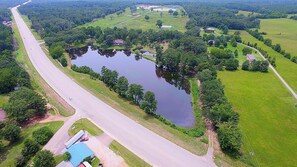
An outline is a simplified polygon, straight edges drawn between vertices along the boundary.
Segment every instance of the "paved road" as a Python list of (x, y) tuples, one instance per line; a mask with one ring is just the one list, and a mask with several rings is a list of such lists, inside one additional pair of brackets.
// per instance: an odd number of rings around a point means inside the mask
[[(189, 167), (194, 166), (199, 166), (204, 167), (211, 166), (215, 166), (212, 160), (210, 161), (204, 157), (199, 157), (163, 138), (142, 126), (109, 106), (81, 87), (57, 68), (55, 67), (42, 50), (39, 44), (17, 11), (18, 6), (11, 9), (29, 57), (32, 63), (39, 73), (50, 86), (68, 103), (76, 109), (76, 114), (66, 126), (62, 126), (66, 129), (59, 130), (59, 133), (67, 133), (66, 127), (79, 116), (88, 118), (114, 139), (143, 159), (154, 166), (185, 166)], [(62, 144), (59, 138), (57, 133), (50, 143)], [(55, 150), (55, 145), (48, 145), (47, 148), (51, 150)]]
[[(269, 66), (276, 75), (285, 86), (290, 92), (293, 96), (296, 100), (297, 99), (297, 95), (296, 93), (288, 84), (281, 76), (271, 64), (269, 62)], [(252, 47), (241, 43), (238, 44), (240, 44), (250, 48), (256, 51), (257, 51), (258, 54), (265, 60), (267, 60), (262, 54), (260, 51), (255, 48)]]

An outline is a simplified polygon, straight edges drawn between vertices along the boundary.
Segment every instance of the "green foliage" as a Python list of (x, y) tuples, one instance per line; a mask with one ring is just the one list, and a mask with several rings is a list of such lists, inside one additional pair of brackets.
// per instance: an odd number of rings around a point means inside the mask
[(16, 158), (15, 165), (17, 167), (22, 167), (26, 166), (27, 162), (29, 161), (29, 157), (26, 157), (22, 155), (18, 155)]
[(63, 160), (65, 161), (69, 161), (71, 158), (71, 154), (69, 152), (65, 152), (63, 155)]
[(3, 138), (6, 140), (10, 141), (12, 143), (18, 141), (20, 138), (21, 136), (20, 132), (21, 134), (21, 129), (17, 126), (14, 124), (9, 124), (7, 125), (6, 125), (2, 131)]
[(23, 123), (33, 116), (43, 116), (46, 112), (46, 106), (45, 108), (46, 103), (44, 99), (38, 94), (32, 90), (24, 87), (12, 93), (10, 97), (9, 102), (7, 106), (5, 106), (5, 110), (9, 118), (14, 119), (19, 123)]
[(145, 20), (148, 21), (150, 17), (147, 15), (145, 15)]
[(116, 85), (116, 89), (120, 96), (126, 96), (126, 94), (129, 88), (129, 83), (127, 79), (123, 76), (121, 76), (121, 78), (120, 76)]
[(197, 74), (198, 79), (202, 82), (215, 79), (215, 75), (214, 77), (212, 71), (208, 69), (204, 69), (202, 72), (198, 72), (198, 76)]
[(162, 27), (163, 23), (161, 20), (157, 20), (156, 25), (157, 26), (160, 28)]
[(209, 118), (211, 119), (215, 126), (217, 126), (221, 123), (228, 122), (233, 122), (234, 124), (238, 124), (239, 118), (239, 117), (238, 113), (234, 112), (230, 103), (225, 103), (221, 104), (217, 104), (212, 107), (209, 112)]
[(225, 64), (226, 68), (226, 70), (233, 71), (237, 70), (237, 69), (239, 66), (239, 61), (236, 59), (228, 59)]
[(65, 57), (64, 56), (59, 59), (59, 60), (62, 66), (65, 67), (67, 66), (67, 61)]
[(24, 149), (23, 147), (21, 154), (22, 152), (22, 156), (28, 158), (26, 159), (31, 159), (29, 158), (33, 156), (39, 151), (40, 147), (39, 149), (39, 144), (34, 140), (30, 139), (26, 139), (24, 143)]
[(41, 145), (45, 145), (51, 138), (53, 136), (53, 132), (47, 127), (43, 127), (37, 130), (32, 133), (32, 137)]
[(101, 80), (109, 87), (114, 90), (116, 90), (116, 86), (118, 81), (118, 72), (114, 70), (114, 71), (107, 69), (104, 65), (101, 70), (101, 76), (102, 74)]
[(49, 48), (50, 55), (54, 58), (52, 59), (58, 59), (63, 56), (64, 50), (62, 46), (58, 45), (57, 46), (53, 46)]
[(242, 70), (249, 71), (256, 71), (265, 72), (263, 73), (268, 72), (269, 64), (269, 62), (265, 60), (263, 61), (253, 60), (255, 61), (250, 62), (247, 60), (243, 63), (242, 68)]
[(55, 167), (56, 165), (53, 155), (50, 151), (46, 150), (41, 150), (43, 151), (39, 151), (33, 159), (33, 167)]
[(140, 105), (140, 106), (146, 113), (151, 114), (155, 113), (155, 112), (157, 108), (157, 101), (155, 99), (155, 94), (153, 92), (149, 91), (147, 91), (144, 95), (144, 97)]
[(242, 50), (243, 55), (251, 54), (253, 50), (252, 49), (248, 47), (244, 47)]
[(210, 143), (209, 142), (208, 138), (204, 138), (206, 137), (202, 138), (201, 137), (200, 141), (206, 144)]
[(240, 150), (242, 142), (242, 136), (240, 132), (238, 127), (232, 122), (225, 122), (223, 123), (218, 125), (219, 129), (217, 130), (219, 142), (220, 142), (220, 146), (222, 149), (222, 150), (231, 154), (237, 154)]
[(143, 87), (141, 85), (137, 84), (133, 84), (129, 85), (128, 95), (136, 104), (140, 104), (140, 102), (143, 98), (144, 93), (143, 92)]

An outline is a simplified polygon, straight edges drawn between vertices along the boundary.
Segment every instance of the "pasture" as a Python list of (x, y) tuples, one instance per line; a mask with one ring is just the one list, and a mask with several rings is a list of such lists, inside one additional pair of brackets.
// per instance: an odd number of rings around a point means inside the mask
[(282, 18), (280, 19), (261, 19), (260, 26), (260, 32), (266, 32), (267, 34), (268, 35), (264, 35), (265, 40), (267, 38), (272, 39), (273, 45), (278, 43), (282, 46), (282, 50), (283, 49), (290, 53), (294, 56), (297, 56), (297, 52), (296, 48), (297, 42), (297, 21), (290, 19)]
[(241, 34), (239, 35), (241, 36), (243, 41), (247, 43), (247, 42), (254, 43), (252, 44), (257, 43), (258, 47), (259, 47), (268, 52), (269, 55), (276, 58), (276, 65), (277, 65), (276, 69), (279, 73), (284, 79), (292, 88), (296, 93), (297, 91), (297, 76), (295, 72), (297, 71), (297, 64), (294, 63), (284, 57), (279, 53), (275, 51), (271, 48), (267, 46), (262, 42), (253, 37), (245, 31), (240, 31)]
[[(297, 125), (297, 112), (296, 101), (279, 80), (270, 70), (269, 73), (249, 72), (240, 70), (233, 72), (224, 71), (222, 72), (218, 72), (218, 76), (225, 87), (226, 96), (233, 105), (234, 110), (240, 114), (240, 121), (239, 125), (243, 133), (243, 150), (246, 156), (246, 161), (251, 162), (256, 166), (292, 166), (293, 164), (297, 164), (297, 151), (296, 153), (297, 145), (296, 135)], [(249, 154), (255, 154), (252, 156)]]
[[(239, 61), (239, 65), (242, 65), (244, 61), (245, 62), (247, 59), (245, 54), (244, 56), (242, 51), (245, 46), (238, 44), (237, 47), (233, 47), (230, 42), (228, 42), (227, 49), (231, 50), (234, 54), (234, 52), (237, 48), (238, 52), (238, 57), (235, 58)], [(261, 56), (256, 52), (251, 53), (254, 55), (255, 55), (256, 59), (258, 60), (262, 60)]]
[[(156, 25), (157, 20), (161, 20), (163, 23), (163, 25), (171, 26), (173, 27), (169, 29), (171, 30), (177, 30), (182, 32), (186, 31), (186, 27), (185, 29), (186, 24), (189, 20), (190, 19), (186, 16), (182, 17), (181, 14), (181, 8), (178, 9), (179, 15), (175, 17), (167, 12), (164, 11), (161, 18), (161, 12), (146, 10), (137, 9), (136, 15), (132, 15), (130, 10), (131, 9), (127, 8), (124, 13), (118, 16), (117, 14), (113, 14), (109, 15), (104, 18), (101, 18), (97, 20), (83, 25), (78, 27), (87, 27), (91, 26), (95, 27), (98, 26), (104, 28), (120, 27), (121, 28), (125, 27), (131, 29), (135, 29), (150, 30), (148, 29), (158, 30), (158, 27)], [(149, 15), (149, 20), (145, 21), (145, 15)]]
[(238, 15), (239, 15), (250, 16), (248, 15), (254, 16), (259, 15), (259, 13), (247, 11), (239, 10), (237, 14)]

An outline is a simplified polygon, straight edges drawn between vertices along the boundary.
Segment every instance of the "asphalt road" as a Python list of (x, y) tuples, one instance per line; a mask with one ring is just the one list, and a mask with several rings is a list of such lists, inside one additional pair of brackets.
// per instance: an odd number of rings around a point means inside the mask
[[(210, 166), (215, 166), (212, 160), (195, 155), (147, 129), (114, 109), (103, 102), (81, 87), (70, 78), (53, 65), (41, 48), (39, 44), (17, 11), (18, 6), (11, 9), (29, 57), (32, 63), (44, 80), (67, 102), (76, 109), (76, 113), (71, 122), (73, 122), (77, 117), (77, 115), (88, 118), (102, 129), (110, 136), (127, 148), (146, 161), (154, 166), (162, 166), (166, 167), (173, 166), (188, 166), (186, 167), (197, 166), (205, 167)], [(70, 125), (62, 127), (66, 128), (59, 131), (50, 142), (52, 145), (47, 144), (47, 149), (51, 150), (55, 150), (55, 146), (58, 145), (63, 144), (59, 138), (59, 133), (67, 133), (67, 127)]]

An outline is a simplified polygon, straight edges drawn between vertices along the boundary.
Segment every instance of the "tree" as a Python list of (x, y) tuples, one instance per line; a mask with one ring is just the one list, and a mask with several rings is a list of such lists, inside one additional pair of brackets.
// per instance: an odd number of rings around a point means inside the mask
[(13, 92), (10, 97), (9, 102), (5, 108), (4, 108), (9, 118), (15, 119), (18, 123), (23, 123), (28, 120), (31, 116), (43, 116), (46, 112), (46, 101), (38, 94), (32, 90), (24, 87), (22, 87), (22, 88), (18, 90)]
[(230, 42), (231, 42), (232, 47), (237, 47), (237, 43), (235, 38), (232, 38)]
[(43, 127), (37, 130), (32, 133), (32, 137), (41, 145), (45, 145), (50, 139), (53, 135), (53, 133), (50, 129), (50, 128), (46, 126), (44, 127)]
[(139, 104), (140, 102), (143, 98), (143, 87), (141, 85), (137, 84), (132, 84), (130, 85), (129, 86), (128, 95), (131, 97), (136, 104)]
[(64, 51), (63, 47), (59, 45), (58, 46), (54, 46), (50, 47), (49, 51), (51, 56), (54, 58), (52, 59), (58, 59), (59, 58), (63, 55)]
[(65, 57), (63, 57), (65, 56), (61, 57), (60, 62), (63, 67), (66, 67), (67, 65), (67, 61)]
[(6, 125), (2, 132), (2, 134), (4, 138), (5, 139), (11, 142), (12, 143), (18, 141), (20, 137), (21, 129), (17, 126), (13, 124), (9, 124), (7, 125)]
[(153, 92), (149, 91), (147, 91), (144, 95), (143, 101), (142, 101), (140, 106), (146, 113), (151, 114), (155, 113), (155, 112), (157, 108), (157, 102), (155, 98), (155, 94)]
[(202, 82), (215, 79), (215, 78), (212, 73), (209, 69), (205, 69), (201, 72), (198, 72), (198, 76), (197, 74), (199, 80)]
[(239, 54), (237, 48), (234, 52), (234, 56), (237, 57), (238, 57)]
[(28, 158), (29, 160), (30, 158), (30, 157), (34, 156), (39, 150), (39, 144), (34, 140), (30, 139), (26, 139), (24, 143), (24, 148), (22, 150), (22, 154), (23, 156)]
[(269, 62), (265, 60), (263, 62), (262, 60), (259, 67), (259, 71), (262, 72), (268, 72), (269, 64)]
[(242, 65), (242, 70), (248, 71), (249, 69), (250, 63), (247, 59)]
[(252, 53), (252, 49), (248, 47), (245, 47), (242, 49), (243, 55), (251, 54)]
[(29, 157), (26, 157), (22, 155), (18, 155), (16, 158), (16, 159), (15, 163), (16, 167), (24, 167), (29, 160)]
[(63, 160), (65, 161), (69, 161), (71, 157), (71, 154), (69, 152), (65, 152), (63, 155)]
[(237, 70), (237, 69), (239, 66), (239, 61), (237, 59), (231, 58), (233, 59), (228, 59), (226, 62), (225, 67), (226, 65), (226, 70), (231, 71)]
[(280, 51), (282, 50), (280, 44), (275, 44), (277, 45), (274, 45), (273, 49), (278, 52), (282, 52)]
[(221, 123), (227, 122), (229, 121), (235, 123), (233, 124), (238, 124), (239, 118), (239, 114), (233, 111), (232, 107), (230, 103), (224, 103), (222, 104), (217, 104), (212, 107), (209, 112), (209, 117), (213, 122), (216, 126), (220, 124)]
[(264, 44), (268, 46), (272, 46), (272, 40), (268, 38), (264, 40)]
[(147, 22), (150, 18), (148, 15), (145, 15), (145, 19)]
[(56, 163), (54, 159), (53, 155), (50, 151), (46, 150), (41, 150), (43, 151), (38, 152), (34, 158), (33, 159), (33, 167), (55, 167)]
[(242, 143), (242, 136), (239, 130), (239, 129), (234, 123), (230, 122), (225, 122), (221, 124), (220, 123), (218, 127), (219, 127), (217, 131), (220, 144), (220, 148), (221, 147), (223, 151), (233, 154), (237, 154), (239, 151), (241, 147)]
[(172, 9), (169, 9), (168, 13), (171, 14), (174, 12)]
[(161, 20), (157, 20), (156, 25), (157, 26), (160, 28), (161, 28), (163, 23), (162, 22)]
[(10, 69), (6, 68), (2, 68), (4, 69), (0, 69), (0, 93), (7, 93), (13, 90), (13, 89), (16, 85), (17, 77), (13, 75), (13, 74)]
[(125, 96), (129, 88), (129, 84), (127, 79), (123, 76), (121, 76), (118, 80), (118, 81), (116, 85), (116, 89), (120, 96)]
[(179, 11), (174, 11), (173, 14), (174, 17), (177, 17), (179, 13), (177, 12)]

